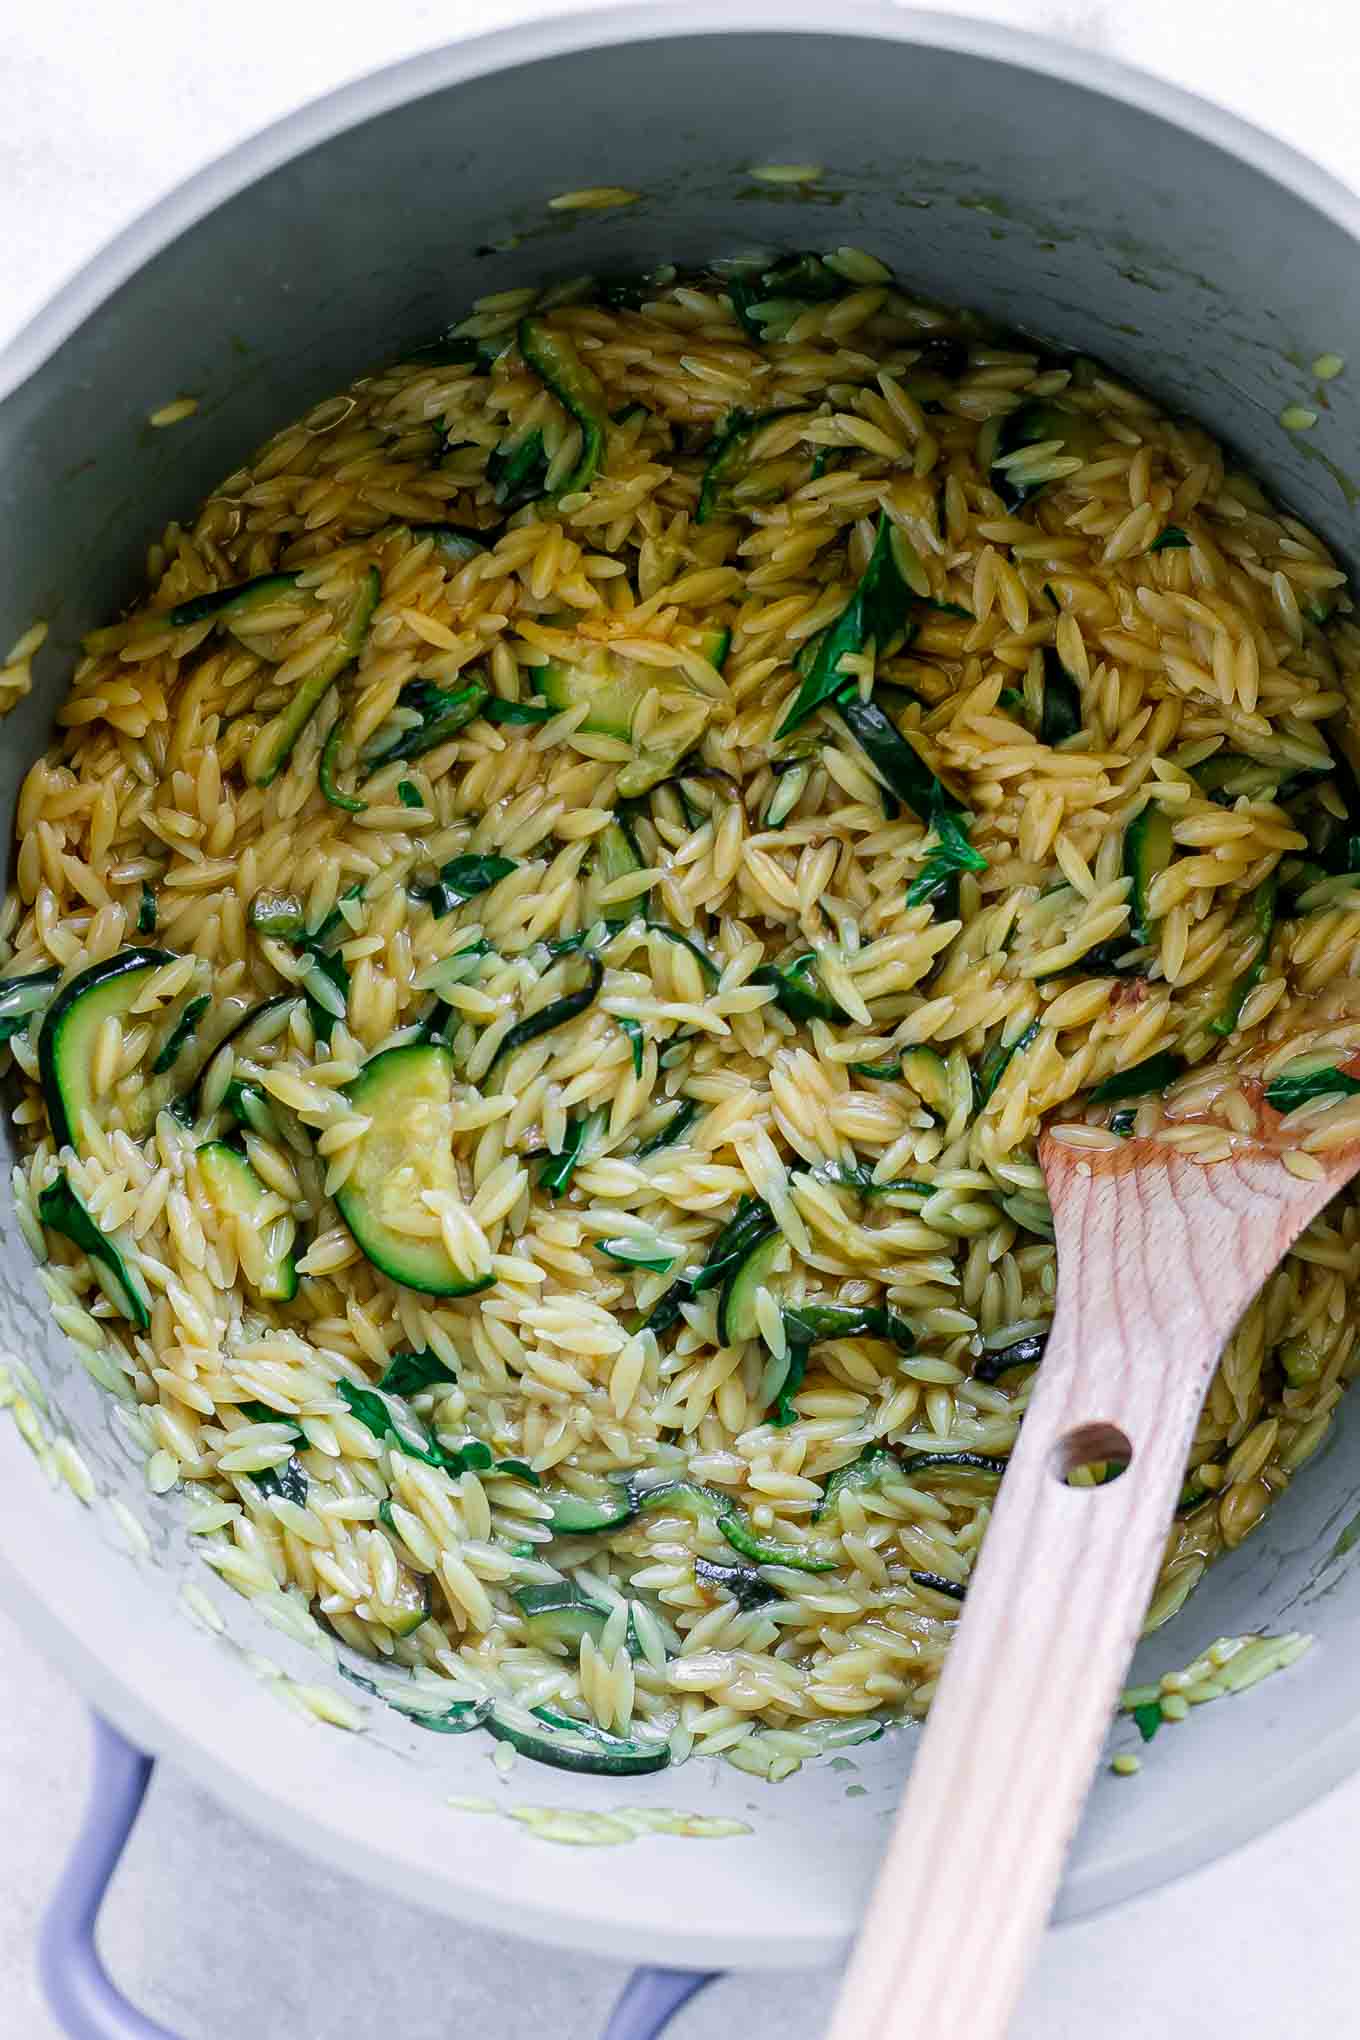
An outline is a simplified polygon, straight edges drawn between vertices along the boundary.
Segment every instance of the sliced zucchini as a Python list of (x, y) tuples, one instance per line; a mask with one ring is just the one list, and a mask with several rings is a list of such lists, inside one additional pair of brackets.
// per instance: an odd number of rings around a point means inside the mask
[(985, 1107), (996, 1090), (1012, 1059), (1029, 1048), (1038, 1037), (1043, 1023), (1037, 1018), (1020, 1035), (1010, 1042), (1002, 1042), (992, 1049), (984, 1059), (974, 1079), (975, 1104), (979, 1112)]
[(723, 1510), (734, 1505), (699, 1482), (681, 1478), (675, 1478), (644, 1485), (630, 1483), (629, 1492), (635, 1514), (680, 1515), (697, 1524), (716, 1524)]
[(1183, 549), (1191, 547), (1192, 541), (1180, 527), (1168, 524), (1147, 549), (1150, 554), (1169, 549)]
[(151, 887), (144, 880), (140, 889), (137, 919), (137, 933), (144, 935), (155, 933), (158, 923), (158, 908), (155, 894)]
[(1129, 824), (1124, 836), (1123, 859), (1124, 876), (1131, 880), (1130, 909), (1130, 932), (1132, 941), (1141, 946), (1153, 941), (1153, 925), (1149, 904), (1150, 889), (1155, 878), (1170, 866), (1174, 847), (1171, 821), (1164, 809), (1149, 803)]
[(877, 1491), (888, 1485), (902, 1485), (905, 1479), (900, 1462), (887, 1447), (869, 1445), (855, 1459), (834, 1471), (827, 1480), (822, 1500), (815, 1513), (813, 1521), (821, 1521), (836, 1510), (841, 1495), (846, 1492)]
[(494, 1054), (486, 1074), (506, 1055), (512, 1055), (530, 1041), (572, 1020), (588, 1009), (598, 994), (603, 982), (604, 966), (593, 952), (584, 952), (580, 958), (587, 968), (587, 981), (583, 986), (520, 1020), (509, 1030)]
[(6, 1042), (28, 1028), (34, 1016), (45, 1011), (51, 1002), (60, 974), (55, 968), (12, 978), (0, 980), (0, 1043)]
[(633, 1159), (639, 1161), (680, 1141), (701, 1110), (699, 1101), (682, 1096), (677, 1100), (675, 1109), (659, 1130), (637, 1148)]
[(600, 647), (593, 647), (579, 663), (555, 660), (535, 671), (532, 676), (536, 690), (556, 714), (588, 703), (589, 712), (581, 726), (584, 731), (629, 740), (636, 708), (655, 681), (651, 670)]
[(718, 1516), (717, 1528), (729, 1544), (744, 1557), (758, 1565), (774, 1565), (811, 1573), (821, 1573), (835, 1570), (836, 1560), (818, 1558), (803, 1547), (783, 1544), (756, 1536), (743, 1516), (733, 1504)]
[(347, 1181), (334, 1193), (337, 1207), (365, 1256), (393, 1281), (428, 1294), (459, 1297), (480, 1292), (493, 1284), (492, 1275), (470, 1279), (455, 1266), (440, 1236), (424, 1237), (403, 1229), (403, 1220), (426, 1217), (422, 1192), (433, 1190), (462, 1200), (453, 1154), (453, 1061), (447, 1048), (433, 1044), (389, 1049), (372, 1058), (345, 1092), (350, 1102), (372, 1122), (357, 1144), (356, 1159)]
[(1276, 913), (1279, 874), (1273, 870), (1255, 889), (1246, 912), (1254, 947), (1249, 961), (1232, 981), (1219, 1011), (1209, 1022), (1211, 1030), (1220, 1036), (1229, 1036), (1236, 1030), (1244, 1004), (1262, 977), (1269, 958)]
[(370, 1594), (367, 1603), (369, 1618), (387, 1628), (395, 1638), (404, 1639), (416, 1633), (430, 1617), (432, 1610), (431, 1588), (427, 1576), (413, 1574), (406, 1566), (399, 1566), (397, 1586), (393, 1598), (388, 1602)]
[(1002, 1457), (967, 1451), (952, 1453), (941, 1451), (903, 1454), (900, 1464), (904, 1475), (910, 1479), (927, 1474), (951, 1473), (956, 1475), (969, 1474), (999, 1479), (1006, 1472), (1008, 1461)]
[(694, 939), (664, 922), (648, 918), (645, 922), (649, 932), (658, 934), (689, 951), (699, 964), (704, 977), (712, 987), (717, 985), (721, 974), (718, 966), (704, 948)]
[(538, 499), (544, 493), (548, 464), (541, 431), (535, 428), (522, 436), (512, 436), (493, 451), (487, 460), (486, 479), (492, 485), (497, 505), (508, 513)]
[(807, 1300), (784, 1308), (783, 1317), (790, 1343), (810, 1345), (822, 1340), (854, 1337), (879, 1339), (892, 1344), (905, 1353), (914, 1352), (916, 1345), (915, 1333), (908, 1321), (882, 1306), (825, 1304)]
[(564, 1580), (514, 1591), (512, 1597), (522, 1613), (526, 1632), (531, 1642), (550, 1651), (556, 1646), (564, 1646), (578, 1653), (583, 1637), (588, 1636), (598, 1644), (611, 1610), (583, 1592), (574, 1582)]
[(38, 1215), (42, 1223), (69, 1239), (88, 1259), (97, 1280), (112, 1306), (141, 1332), (148, 1332), (151, 1324), (151, 1302), (149, 1292), (139, 1270), (132, 1265), (116, 1235), (103, 1235), (62, 1171), (38, 1196)]
[(582, 440), (580, 458), (557, 492), (566, 495), (588, 490), (602, 462), (608, 423), (608, 403), (602, 384), (568, 337), (548, 327), (540, 318), (525, 317), (518, 327), (519, 348), (524, 360), (578, 425)]
[(260, 1296), (273, 1301), (291, 1301), (299, 1286), (294, 1249), (295, 1227), (292, 1216), (261, 1216), (276, 1196), (265, 1185), (244, 1154), (223, 1142), (211, 1142), (197, 1149), (197, 1161), (201, 1179), (216, 1212), (234, 1228), (243, 1274)]
[(1296, 1058), (1284, 1066), (1268, 1084), (1264, 1093), (1266, 1103), (1282, 1114), (1289, 1113), (1304, 1103), (1322, 1097), (1360, 1094), (1360, 1077), (1339, 1066), (1327, 1055), (1305, 1055)]
[(365, 771), (372, 772), (392, 762), (415, 759), (444, 744), (486, 710), (491, 698), (489, 689), (482, 680), (475, 679), (453, 691), (444, 691), (428, 681), (412, 681), (402, 689), (397, 702), (398, 708), (418, 713), (420, 722), (401, 731), (392, 741), (364, 754)]
[(945, 1061), (936, 1051), (926, 1046), (915, 1046), (903, 1050), (900, 1062), (901, 1079), (913, 1089), (927, 1110), (940, 1120), (948, 1119), (951, 1108), (951, 1086)]
[(1092, 1104), (1112, 1103), (1162, 1092), (1184, 1075), (1186, 1066), (1182, 1058), (1169, 1051), (1160, 1051), (1127, 1069), (1113, 1074), (1093, 1087), (1090, 1095)]
[(965, 1601), (967, 1589), (965, 1585), (951, 1580), (942, 1575), (931, 1572), (912, 1570), (908, 1577), (919, 1587), (959, 1602)]
[(268, 786), (285, 765), (300, 734), (342, 672), (358, 657), (367, 638), (373, 614), (381, 597), (381, 578), (376, 567), (367, 569), (347, 607), (337, 616), (338, 636), (334, 650), (299, 683), (290, 702), (255, 734), (246, 761), (246, 776), (253, 786)]
[[(641, 871), (646, 868), (631, 827), (624, 817), (618, 816), (596, 838), (595, 869), (601, 882), (606, 884)], [(645, 896), (639, 903), (639, 910), (645, 911)]]
[(1047, 1342), (1047, 1333), (1030, 1334), (1004, 1348), (982, 1355), (973, 1367), (973, 1378), (987, 1384), (995, 1383), (1013, 1369), (1037, 1364), (1042, 1358)]
[(527, 1710), (508, 1702), (495, 1702), (484, 1723), (493, 1738), (507, 1743), (525, 1757), (561, 1770), (607, 1777), (637, 1776), (664, 1769), (672, 1756), (667, 1742), (618, 1737), (545, 1708)]
[(752, 1236), (743, 1255), (729, 1270), (723, 1281), (717, 1313), (718, 1344), (728, 1347), (761, 1335), (755, 1304), (760, 1288), (768, 1286), (783, 1249), (783, 1237), (771, 1218), (769, 1232)]
[(369, 803), (358, 796), (345, 793), (336, 783), (335, 777), (344, 730), (343, 718), (338, 715), (323, 745), (318, 768), (318, 783), (323, 796), (328, 803), (348, 813), (356, 814), (365, 812)]
[(131, 947), (78, 973), (53, 999), (40, 1033), (38, 1046), (39, 1074), (55, 1146), (81, 1148), (83, 1119), (95, 1109), (91, 1067), (97, 1036), (106, 1018), (124, 1019), (156, 970), (175, 959), (167, 950)]
[(585, 1535), (620, 1527), (633, 1519), (635, 1508), (629, 1488), (621, 1484), (614, 1492), (592, 1499), (569, 1493), (544, 1496), (551, 1509), (546, 1521), (555, 1536)]
[(195, 1034), (199, 1021), (212, 1004), (211, 994), (202, 994), (191, 998), (184, 1004), (151, 1064), (151, 1075), (156, 1076), (163, 1075), (173, 1068)]
[(170, 610), (168, 621), (175, 628), (191, 625), (210, 618), (231, 628), (239, 623), (248, 623), (251, 617), (267, 611), (268, 607), (295, 595), (298, 576), (291, 573), (270, 573), (255, 577), (237, 585), (192, 598)]
[(745, 1611), (765, 1605), (782, 1598), (778, 1589), (765, 1580), (758, 1570), (748, 1565), (718, 1563), (697, 1556), (694, 1567), (697, 1584), (730, 1594), (739, 1609)]

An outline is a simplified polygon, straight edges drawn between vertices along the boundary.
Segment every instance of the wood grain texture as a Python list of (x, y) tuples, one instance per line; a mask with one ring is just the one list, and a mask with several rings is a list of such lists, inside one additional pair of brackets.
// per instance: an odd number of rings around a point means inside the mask
[[(1001, 2040), (1053, 1903), (1065, 1859), (1155, 1583), (1202, 1401), (1227, 1335), (1291, 1242), (1360, 1165), (1360, 1151), (1327, 1155), (1323, 1181), (1301, 1180), (1260, 1149), (1208, 1167), (1146, 1140), (1111, 1150), (1076, 1149), (1045, 1137), (1039, 1145), (1058, 1241), (1059, 1291), (1052, 1332), (837, 2009), (828, 2040)], [(1103, 1458), (1115, 1445), (1111, 1426), (1129, 1441), (1132, 1464), (1118, 1480), (1095, 1488), (1069, 1488), (1062, 1478), (1074, 1434), (1088, 1446), (1076, 1458)]]

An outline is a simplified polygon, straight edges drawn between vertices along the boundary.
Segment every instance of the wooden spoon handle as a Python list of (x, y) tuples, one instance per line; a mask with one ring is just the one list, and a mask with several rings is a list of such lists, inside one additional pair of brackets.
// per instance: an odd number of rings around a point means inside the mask
[[(1203, 1395), (1228, 1332), (1283, 1248), (1323, 1201), (1328, 1187), (1285, 1180), (1287, 1194), (1263, 1213), (1255, 1182), (1165, 1159), (1142, 1182), (1125, 1168), (1105, 1172), (1045, 1156), (1059, 1242), (1060, 1300), (1037, 1386), (1010, 1464), (828, 2040), (1001, 2040), (1053, 1902), (1064, 1859), (1153, 1590)], [(1073, 1465), (1131, 1452), (1129, 1471), (1105, 1486), (1069, 1488), (1063, 1478)]]

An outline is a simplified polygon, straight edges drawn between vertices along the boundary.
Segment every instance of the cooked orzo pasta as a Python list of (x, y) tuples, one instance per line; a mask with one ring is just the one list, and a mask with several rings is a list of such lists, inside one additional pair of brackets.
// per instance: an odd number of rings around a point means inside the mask
[[(19, 1075), (20, 1209), (65, 1323), (106, 1382), (142, 1408), (152, 1486), (192, 1485), (204, 1553), (230, 1583), (407, 1677), (400, 1704), (563, 1764), (621, 1774), (707, 1751), (769, 1777), (930, 1698), (1054, 1309), (1055, 1259), (1034, 1137), (1047, 1114), (1106, 1138), (1159, 1129), (1210, 1154), (1274, 1106), (1304, 1160), (1357, 1120), (1360, 800), (1344, 752), (1360, 648), (1341, 571), (1203, 432), (1102, 371), (910, 298), (872, 256), (846, 249), (707, 273), (499, 294), (435, 346), (366, 377), (283, 431), (151, 549), (144, 599), (86, 642), (52, 748), (23, 787), (0, 1011)], [(1352, 1368), (1357, 1210), (1341, 1199), (1307, 1232), (1234, 1334), (1208, 1398), (1150, 1620), (1163, 1621), (1317, 1447)]]

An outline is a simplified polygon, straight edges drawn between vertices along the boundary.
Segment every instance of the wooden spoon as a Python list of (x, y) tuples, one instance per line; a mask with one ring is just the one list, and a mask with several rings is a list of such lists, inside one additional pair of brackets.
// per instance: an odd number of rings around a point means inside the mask
[[(1054, 1325), (829, 2034), (829, 2040), (1001, 2040), (1051, 1909), (1062, 1868), (1152, 1594), (1206, 1389), (1234, 1325), (1297, 1235), (1360, 1167), (1360, 1145), (1314, 1157), (1319, 1179), (1300, 1178), (1262, 1146), (1207, 1165), (1149, 1139), (1130, 1140), (1116, 1149), (1074, 1147), (1046, 1133), (1039, 1151), (1054, 1217), (1060, 1280)], [(1077, 1464), (1127, 1458), (1127, 1471), (1104, 1486), (1067, 1486), (1065, 1477)]]

